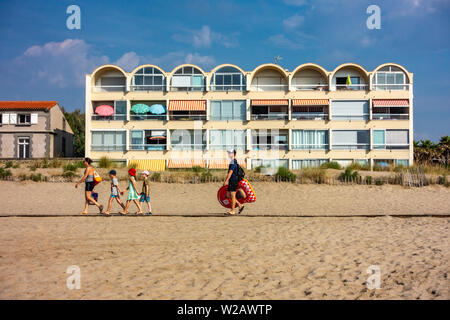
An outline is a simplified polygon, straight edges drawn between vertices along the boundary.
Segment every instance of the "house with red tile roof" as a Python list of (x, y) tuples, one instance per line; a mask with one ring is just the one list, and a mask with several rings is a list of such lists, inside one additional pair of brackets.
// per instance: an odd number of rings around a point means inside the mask
[(0, 159), (37, 158), (73, 157), (74, 134), (64, 115), (64, 114), (57, 101), (0, 101)]

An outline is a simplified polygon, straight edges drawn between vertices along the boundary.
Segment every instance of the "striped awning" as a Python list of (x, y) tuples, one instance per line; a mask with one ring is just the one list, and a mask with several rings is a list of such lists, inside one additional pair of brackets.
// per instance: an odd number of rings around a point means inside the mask
[[(229, 159), (212, 159), (208, 160), (208, 168), (213, 169), (226, 169), (229, 167), (230, 161)], [(240, 159), (239, 158), (238, 163), (241, 167), (246, 168), (246, 159)]]
[(168, 168), (191, 168), (197, 166), (204, 168), (206, 167), (206, 160), (198, 159), (182, 159), (178, 160), (174, 159), (169, 159), (168, 162)]
[(327, 99), (293, 99), (292, 102), (292, 106), (301, 106), (320, 105), (329, 105), (329, 100)]
[(170, 102), (169, 100), (169, 105), (168, 110), (173, 111), (206, 111), (206, 100), (171, 100)]
[(393, 106), (404, 107), (408, 107), (409, 105), (409, 101), (406, 99), (387, 99), (385, 100), (372, 100), (373, 106), (378, 107), (388, 107)]
[(156, 160), (148, 159), (144, 159), (140, 160), (129, 160), (128, 164), (133, 166), (137, 169), (139, 170), (158, 171), (165, 171), (166, 167), (166, 161), (162, 159), (154, 159)]
[(286, 99), (259, 99), (255, 100), (251, 100), (251, 104), (254, 105), (262, 105), (267, 106), (274, 105), (278, 106), (283, 105), (288, 105), (288, 100)]

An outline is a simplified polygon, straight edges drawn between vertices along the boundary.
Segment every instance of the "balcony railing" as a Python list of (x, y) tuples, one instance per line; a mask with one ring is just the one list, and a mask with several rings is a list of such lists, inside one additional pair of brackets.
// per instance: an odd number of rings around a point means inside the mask
[(336, 90), (364, 90), (368, 89), (368, 85), (366, 84), (354, 84), (350, 85), (342, 84), (336, 84)]
[(292, 144), (291, 147), (292, 150), (323, 150), (328, 149), (328, 144)]
[(367, 113), (363, 113), (365, 114), (358, 115), (354, 115), (336, 114), (332, 114), (332, 120), (345, 121), (359, 121), (368, 120), (369, 118), (369, 114)]
[(149, 114), (145, 114), (139, 115), (133, 114), (131, 115), (130, 116), (130, 120), (134, 121), (151, 120), (166, 120), (166, 114), (159, 115)]
[(154, 145), (156, 144), (130, 144), (129, 146), (129, 150), (138, 150), (155, 151), (166, 150), (166, 144)]
[(246, 121), (246, 117), (245, 115), (241, 117), (233, 116), (210, 116), (210, 120), (213, 121)]
[(206, 114), (202, 115), (169, 115), (169, 119), (172, 120), (200, 120), (205, 121), (206, 119)]
[(313, 90), (314, 91), (328, 91), (328, 85), (324, 84), (291, 84), (291, 89), (294, 91), (308, 90), (309, 91)]
[(369, 144), (367, 143), (347, 143), (349, 144), (343, 143), (333, 143), (332, 146), (333, 149), (338, 150), (368, 150), (369, 148)]
[(103, 144), (92, 144), (91, 146), (91, 150), (94, 151), (125, 151), (126, 149), (126, 145), (124, 144), (109, 145)]
[(287, 150), (288, 148), (288, 143), (280, 143), (278, 144), (253, 144), (252, 146), (252, 150), (256, 151), (273, 150)]
[(328, 118), (328, 114), (326, 113), (318, 113), (300, 112), (296, 112), (291, 114), (291, 119), (296, 120), (324, 120)]
[(173, 91), (205, 91), (206, 89), (205, 85), (192, 85), (188, 87), (172, 86), (170, 86), (170, 90)]
[(373, 89), (379, 91), (386, 91), (393, 90), (404, 91), (408, 91), (410, 86), (410, 84), (373, 84)]
[(269, 84), (265, 85), (252, 85), (250, 89), (252, 91), (285, 91), (288, 89), (288, 85), (286, 84)]
[(386, 114), (376, 113), (372, 113), (372, 119), (375, 120), (409, 120), (409, 114)]
[(95, 114), (92, 115), (92, 120), (97, 121), (125, 121), (126, 119), (126, 115), (124, 114), (119, 114), (108, 116), (103, 116)]
[(105, 85), (101, 86), (93, 86), (93, 92), (124, 92), (126, 89), (126, 85)]
[(251, 120), (287, 120), (288, 118), (288, 114), (286, 113), (269, 113), (267, 114), (251, 114)]
[(133, 85), (130, 87), (131, 91), (165, 91), (166, 86), (164, 85)]
[(227, 150), (232, 149), (241, 150), (245, 150), (246, 145), (244, 144), (230, 145), (220, 144), (214, 145), (216, 144), (210, 144), (209, 147), (209, 149), (214, 150)]
[(210, 85), (210, 91), (244, 91), (246, 90), (246, 86), (244, 85)]
[(172, 150), (205, 150), (206, 148), (206, 144), (176, 144), (172, 143), (171, 146)]
[(408, 144), (373, 144), (372, 147), (374, 149), (381, 150), (379, 149), (386, 150), (394, 150), (405, 149), (409, 149), (410, 145)]

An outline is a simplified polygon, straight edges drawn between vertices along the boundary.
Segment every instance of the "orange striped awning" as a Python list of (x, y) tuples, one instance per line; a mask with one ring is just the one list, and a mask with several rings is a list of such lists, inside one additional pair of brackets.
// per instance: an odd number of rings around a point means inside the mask
[[(230, 161), (229, 159), (212, 159), (208, 160), (208, 168), (213, 169), (226, 169), (229, 167)], [(238, 163), (241, 167), (246, 168), (246, 159), (240, 159), (239, 158)]]
[(254, 105), (265, 105), (263, 106), (274, 105), (278, 106), (281, 105), (288, 105), (288, 100), (286, 99), (259, 99), (255, 100), (251, 100), (251, 104)]
[(206, 160), (198, 159), (169, 159), (168, 162), (168, 168), (191, 168), (197, 166), (204, 168), (206, 167)]
[(293, 99), (292, 102), (292, 106), (301, 106), (320, 105), (329, 105), (329, 100), (327, 99)]
[(173, 111), (206, 111), (206, 100), (170, 100), (169, 103), (168, 110)]
[(406, 99), (389, 99), (385, 100), (372, 100), (373, 106), (391, 106), (408, 107), (409, 105), (409, 101)]

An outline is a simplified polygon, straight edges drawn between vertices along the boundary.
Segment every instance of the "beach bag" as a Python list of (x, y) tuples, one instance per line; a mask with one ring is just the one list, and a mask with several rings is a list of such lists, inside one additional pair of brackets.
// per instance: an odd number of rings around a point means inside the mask
[(95, 171), (94, 172), (94, 184), (95, 186), (101, 182), (102, 182), (102, 179), (100, 175)]

